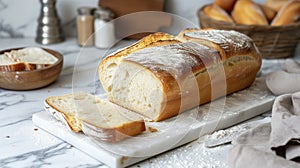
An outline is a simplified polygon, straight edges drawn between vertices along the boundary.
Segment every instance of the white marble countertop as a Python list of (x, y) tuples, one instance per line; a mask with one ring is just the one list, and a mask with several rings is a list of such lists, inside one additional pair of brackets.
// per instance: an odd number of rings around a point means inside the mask
[[(106, 50), (102, 50), (92, 47), (82, 49), (77, 44), (75, 38), (69, 38), (65, 42), (53, 45), (43, 46), (44, 47), (56, 50), (63, 54), (64, 58), (64, 65), (62, 73), (56, 82), (49, 86), (40, 89), (29, 91), (12, 91), (0, 89), (0, 167), (66, 167), (73, 168), (81, 167), (85, 168), (100, 167), (108, 167), (97, 161), (63, 141), (40, 129), (34, 126), (32, 122), (32, 114), (43, 111), (43, 100), (47, 97), (53, 95), (58, 95), (72, 92), (72, 90), (83, 90), (91, 92), (99, 92), (99, 85), (96, 76), (96, 68), (99, 63), (99, 58), (105, 55)], [(131, 167), (222, 167), (226, 167), (226, 154), (231, 145), (227, 145), (213, 148), (205, 148), (200, 139), (197, 140), (134, 165)], [(8, 39), (0, 39), (0, 50), (17, 47), (32, 46), (41, 46), (34, 42), (34, 38)], [(263, 60), (262, 75), (280, 68), (280, 64), (282, 60)], [(122, 41), (114, 48), (118, 48), (126, 46), (134, 41)], [(300, 57), (299, 46), (296, 53), (296, 59)], [(92, 79), (88, 78), (86, 73), (93, 73)], [(265, 114), (258, 117), (263, 118)]]

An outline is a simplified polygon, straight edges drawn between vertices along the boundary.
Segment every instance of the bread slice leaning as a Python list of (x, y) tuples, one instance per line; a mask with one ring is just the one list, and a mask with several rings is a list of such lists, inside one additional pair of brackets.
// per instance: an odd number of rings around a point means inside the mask
[(45, 101), (45, 107), (46, 111), (50, 112), (55, 118), (63, 122), (70, 129), (75, 132), (79, 132), (81, 131), (85, 134), (93, 137), (102, 141), (114, 142), (119, 141), (127, 137), (133, 136), (142, 133), (145, 129), (145, 124), (143, 118), (132, 112), (108, 101), (98, 98), (95, 96), (87, 93), (79, 92), (80, 93), (69, 94), (60, 96), (56, 96), (48, 97)]

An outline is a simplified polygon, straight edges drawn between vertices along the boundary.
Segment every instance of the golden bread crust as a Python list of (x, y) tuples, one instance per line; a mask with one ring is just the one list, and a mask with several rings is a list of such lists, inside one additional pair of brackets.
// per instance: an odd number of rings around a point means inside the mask
[(204, 8), (203, 11), (206, 15), (216, 20), (217, 20), (228, 22), (232, 22), (233, 24), (233, 21), (229, 14), (223, 9), (217, 5), (213, 4), (211, 5), (209, 5)]
[(268, 21), (271, 22), (277, 13), (276, 11), (269, 7), (268, 6), (257, 3), (260, 7), (265, 15)]
[(215, 4), (222, 8), (223, 9), (229, 12), (231, 12), (233, 8), (235, 3), (236, 3), (237, 0), (226, 0), (226, 2), (223, 0), (215, 0), (214, 3)]
[(284, 5), (282, 7), (278, 12), (271, 24), (273, 26), (281, 26), (290, 24), (295, 23), (300, 21), (300, 0), (290, 0)]
[(271, 8), (277, 12), (278, 12), (283, 5), (285, 4), (290, 0), (266, 0), (265, 5), (269, 7), (270, 8)]
[(261, 8), (254, 2), (247, 0), (238, 0), (235, 5), (232, 12), (231, 11), (231, 15), (233, 19), (236, 23), (248, 25), (267, 25), (269, 24), (266, 17), (263, 12)]
[(102, 128), (96, 127), (91, 124), (87, 121), (82, 121), (82, 127), (83, 133), (84, 131), (86, 135), (93, 137), (102, 141), (111, 142), (117, 142), (129, 137), (137, 135), (146, 130), (145, 124), (143, 120), (139, 121), (132, 121), (132, 122), (121, 125), (118, 127), (111, 129), (113, 128)]
[(261, 56), (252, 39), (245, 35), (241, 33), (235, 31), (215, 30), (188, 29), (184, 29), (186, 30), (181, 31), (177, 37), (176, 38), (181, 41), (191, 41), (202, 44), (209, 47), (217, 50), (220, 54), (223, 61), (224, 61), (233, 56), (240, 55), (251, 55), (252, 59), (256, 59), (259, 64), (261, 64)]
[(8, 72), (22, 71), (26, 70), (25, 64), (23, 63), (14, 63), (16, 64), (4, 65), (0, 65), (0, 71), (10, 71)]

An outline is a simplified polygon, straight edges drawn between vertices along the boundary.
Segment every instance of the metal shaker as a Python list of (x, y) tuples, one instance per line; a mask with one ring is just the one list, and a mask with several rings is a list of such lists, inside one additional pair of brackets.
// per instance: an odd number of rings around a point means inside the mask
[(62, 29), (60, 24), (60, 20), (57, 13), (55, 3), (56, 5), (56, 0), (40, 0), (41, 6), (40, 17), (39, 15), (37, 33), (36, 42), (43, 44), (51, 44), (60, 42), (64, 40)]

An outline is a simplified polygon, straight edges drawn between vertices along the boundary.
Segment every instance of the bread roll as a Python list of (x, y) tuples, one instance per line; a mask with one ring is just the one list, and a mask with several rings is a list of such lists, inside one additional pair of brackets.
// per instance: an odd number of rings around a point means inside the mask
[(271, 25), (274, 26), (279, 26), (291, 24), (300, 21), (300, 0), (291, 0), (283, 6), (278, 12), (276, 16), (272, 22)]
[(236, 1), (237, 0), (215, 0), (214, 3), (215, 4), (217, 5), (228, 12), (231, 12), (233, 8)]
[(266, 0), (266, 1), (265, 5), (270, 8), (276, 11), (277, 13), (283, 5), (289, 1), (287, 0)]
[(236, 23), (248, 25), (268, 25), (268, 23), (267, 19), (262, 10), (257, 4), (251, 1), (247, 0), (240, 0), (238, 1), (237, 1), (231, 14), (233, 19)]
[[(261, 57), (252, 40), (245, 35), (234, 31), (210, 30), (202, 30), (190, 29), (194, 32), (181, 32), (182, 37), (177, 37), (184, 42), (169, 45), (149, 47), (131, 53), (123, 57), (111, 55), (105, 62), (100, 63), (100, 67), (105, 65), (107, 61), (120, 59), (114, 71), (108, 75), (102, 71), (99, 71), (100, 80), (105, 76), (112, 76), (112, 81), (101, 80), (101, 83), (105, 86), (111, 85), (107, 93), (109, 100), (124, 107), (142, 114), (150, 118), (155, 121), (160, 121), (176, 115), (181, 112), (220, 97), (248, 87), (252, 84), (261, 65)], [(219, 75), (225, 72), (224, 79)], [(127, 48), (121, 52), (125, 52)]]
[(261, 4), (258, 4), (261, 8), (266, 17), (269, 22), (271, 22), (275, 16), (277, 12), (271, 8)]
[(227, 22), (233, 22), (232, 18), (229, 16), (227, 12), (218, 6), (213, 4), (214, 5), (209, 5), (204, 8), (203, 12), (208, 16), (216, 20), (219, 20)]
[(93, 137), (102, 141), (107, 141), (112, 142), (119, 141), (127, 137), (139, 134), (145, 130), (145, 124), (142, 118), (130, 111), (105, 100), (96, 97), (87, 93), (80, 92), (78, 93), (70, 94), (59, 96), (54, 96), (48, 97), (45, 101), (45, 109), (52, 115), (57, 119), (61, 121), (71, 130), (75, 132), (79, 132), (81, 131), (85, 134)]

